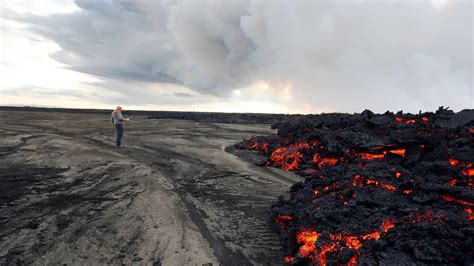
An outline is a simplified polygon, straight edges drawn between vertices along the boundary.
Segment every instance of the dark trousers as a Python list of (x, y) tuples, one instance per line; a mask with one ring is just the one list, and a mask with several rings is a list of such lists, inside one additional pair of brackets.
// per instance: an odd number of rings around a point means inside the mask
[(116, 132), (117, 130), (116, 140), (116, 144), (117, 146), (121, 146), (122, 139), (123, 135), (123, 125), (121, 124), (115, 124)]

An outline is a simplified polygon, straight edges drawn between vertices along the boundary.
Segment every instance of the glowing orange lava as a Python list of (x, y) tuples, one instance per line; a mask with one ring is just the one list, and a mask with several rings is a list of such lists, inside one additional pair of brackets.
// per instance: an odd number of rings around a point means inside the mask
[(376, 230), (371, 233), (365, 234), (360, 237), (364, 240), (376, 240), (380, 239), (380, 233)]
[(319, 265), (326, 265), (326, 257), (328, 253), (337, 251), (335, 243), (329, 243), (331, 244), (324, 245), (319, 248), (319, 252), (316, 257), (317, 261), (318, 261)]
[(389, 150), (390, 154), (391, 153), (397, 154), (401, 156), (405, 156), (405, 153), (406, 149), (400, 148), (402, 149), (397, 149)]
[(318, 155), (317, 153), (313, 155), (312, 162), (313, 162), (318, 165), (318, 168), (320, 168), (324, 165), (333, 166), (338, 162), (338, 159), (337, 158), (327, 157), (323, 158)]
[(353, 181), (352, 186), (358, 186), (362, 187), (364, 185), (362, 184), (368, 185), (372, 185), (380, 187), (388, 191), (395, 191), (397, 188), (395, 186), (375, 180), (362, 177), (361, 176), (356, 174)]
[(309, 150), (310, 146), (305, 142), (300, 142), (295, 144), (279, 148), (274, 151), (270, 156), (270, 160), (273, 166), (279, 167), (284, 170), (288, 171), (292, 170), (297, 169), (301, 161), (302, 154), (299, 151), (304, 148)]
[(461, 171), (462, 174), (468, 176), (474, 176), (474, 168), (468, 168), (470, 169), (465, 169)]
[(449, 157), (448, 162), (451, 166), (457, 166), (461, 163), (459, 161), (451, 158), (450, 159)]
[(392, 185), (386, 184), (376, 180), (366, 179), (366, 184), (369, 185), (374, 184), (372, 185), (378, 186), (386, 190), (391, 191), (395, 191), (396, 189), (396, 187)]
[(320, 234), (319, 234), (312, 230), (307, 230), (305, 231), (300, 231), (296, 233), (296, 242), (299, 244), (304, 244), (299, 248), (298, 253), (298, 255), (302, 257), (307, 257), (314, 251), (316, 247), (315, 244)]
[(457, 199), (447, 195), (441, 195), (441, 199), (442, 198), (446, 201), (451, 202), (455, 202), (460, 203), (466, 205), (474, 206), (474, 203), (467, 201), (459, 199)]
[(391, 229), (395, 227), (395, 225), (391, 220), (387, 219), (385, 220), (383, 220), (383, 221), (380, 228), (381, 228), (382, 232), (386, 233)]
[(364, 153), (360, 153), (358, 154), (361, 158), (369, 160), (379, 159), (383, 159), (385, 156), (386, 152), (381, 153), (383, 154), (378, 154)]
[(357, 236), (350, 236), (345, 239), (346, 246), (347, 246), (351, 249), (360, 249), (358, 248), (362, 247), (362, 243), (359, 240)]
[(347, 266), (353, 266), (357, 265), (358, 259), (358, 254), (357, 254), (353, 256), (352, 256), (349, 261), (348, 260)]
[(275, 217), (275, 222), (282, 228), (286, 227), (287, 224), (293, 220), (293, 217), (288, 215), (282, 215), (280, 214)]
[(465, 163), (455, 159), (451, 158), (449, 158), (448, 161), (449, 165), (454, 167), (455, 166), (459, 166), (471, 168), (472, 167), (472, 163)]
[(258, 151), (262, 151), (266, 153), (268, 152), (269, 143), (260, 144), (256, 138), (252, 138), (248, 147), (248, 149)]
[[(368, 160), (372, 160), (381, 159), (385, 158), (388, 150), (389, 153), (396, 154), (401, 156), (405, 156), (406, 149), (402, 148), (393, 149), (389, 149), (386, 151), (379, 151), (384, 148), (383, 146), (381, 147), (375, 147), (371, 149), (376, 151), (375, 153), (371, 153), (361, 152), (362, 153), (355, 152), (355, 154), (364, 159)], [(389, 145), (388, 145), (389, 147), (391, 146)]]
[[(301, 245), (298, 251), (298, 257), (305, 257), (315, 261), (320, 265), (326, 265), (326, 256), (330, 253), (341, 251), (345, 246), (350, 249), (357, 250), (364, 246), (362, 241), (376, 240), (380, 239), (382, 235), (386, 233), (390, 230), (395, 227), (395, 224), (391, 218), (382, 220), (379, 231), (377, 229), (370, 233), (359, 235), (349, 235), (344, 231), (334, 234), (330, 233), (329, 237), (331, 241), (327, 244), (316, 247), (316, 242), (320, 234), (312, 230), (304, 230), (296, 233), (296, 242)], [(348, 265), (353, 265), (357, 263), (357, 258), (360, 254), (354, 256), (348, 261)], [(291, 262), (294, 260), (287, 259)], [(285, 263), (287, 260), (285, 256)]]

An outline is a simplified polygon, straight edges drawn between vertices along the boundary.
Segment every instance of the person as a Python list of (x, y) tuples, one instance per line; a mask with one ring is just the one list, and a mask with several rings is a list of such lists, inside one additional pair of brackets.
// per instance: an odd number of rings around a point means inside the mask
[(121, 147), (121, 145), (123, 134), (123, 121), (128, 121), (131, 119), (127, 118), (124, 118), (122, 115), (122, 108), (121, 106), (117, 106), (117, 107), (111, 114), (111, 122), (115, 125), (116, 131), (116, 145), (117, 147)]

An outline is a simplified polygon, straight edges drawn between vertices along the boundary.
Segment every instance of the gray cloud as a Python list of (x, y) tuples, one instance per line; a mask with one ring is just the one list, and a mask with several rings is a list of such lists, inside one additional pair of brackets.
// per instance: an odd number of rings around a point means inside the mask
[(357, 111), (368, 108), (378, 111), (403, 109), (413, 111), (433, 109), (442, 104), (457, 109), (473, 107), (472, 1), (448, 1), (442, 9), (434, 9), (429, 0), (411, 1), (262, 1), (252, 0), (230, 1), (139, 0), (135, 1), (122, 0), (112, 1), (76, 0), (76, 4), (81, 10), (68, 14), (55, 14), (47, 16), (9, 15), (10, 18), (28, 23), (35, 32), (56, 42), (62, 49), (51, 57), (74, 70), (102, 77), (133, 81), (178, 83), (204, 94), (227, 97), (232, 90), (263, 80), (276, 86), (292, 82), (294, 101), (310, 103), (316, 109), (339, 111)]
[(176, 92), (172, 94), (175, 96), (185, 98), (192, 98), (196, 96), (193, 95), (188, 93), (184, 93)]

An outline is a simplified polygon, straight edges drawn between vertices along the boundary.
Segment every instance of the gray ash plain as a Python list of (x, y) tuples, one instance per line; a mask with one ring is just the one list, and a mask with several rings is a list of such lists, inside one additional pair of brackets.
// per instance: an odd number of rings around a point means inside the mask
[[(244, 157), (258, 160), (257, 156), (227, 148), (245, 138), (274, 132), (268, 124), (243, 124), (167, 119), (148, 119), (142, 114), (129, 115), (132, 121), (125, 125), (124, 147), (118, 150), (114, 145), (114, 129), (106, 113), (86, 113), (13, 108), (8, 108), (0, 111), (0, 218), (0, 264), (143, 264), (166, 265), (201, 265), (209, 263), (227, 265), (280, 265), (284, 254), (277, 235), (269, 226), (270, 206), (281, 195), (287, 193), (291, 185), (301, 178), (277, 169), (259, 167)], [(270, 123), (276, 118), (270, 116)]]

